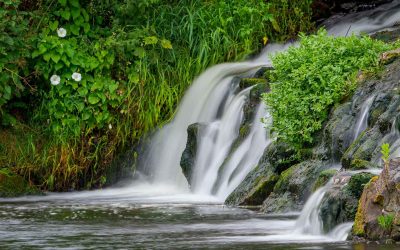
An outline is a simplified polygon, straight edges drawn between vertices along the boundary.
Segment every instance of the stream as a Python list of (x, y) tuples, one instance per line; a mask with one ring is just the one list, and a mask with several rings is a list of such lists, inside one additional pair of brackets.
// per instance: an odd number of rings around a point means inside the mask
[[(268, 56), (287, 49), (292, 44), (282, 45), (269, 45), (258, 57), (249, 61), (216, 65), (207, 70), (195, 80), (183, 99), (172, 122), (156, 132), (138, 169), (136, 180), (124, 187), (90, 191), (63, 193), (50, 193), (43, 196), (0, 199), (0, 249), (186, 249), (190, 248), (249, 249), (354, 249), (358, 250), (395, 249), (395, 247), (370, 244), (357, 244), (346, 240), (352, 226), (351, 222), (339, 225), (330, 232), (322, 233), (318, 209), (324, 194), (324, 187), (313, 194), (305, 205), (303, 211), (286, 214), (264, 214), (252, 209), (228, 207), (222, 204), (228, 196), (257, 164), (265, 148), (275, 138), (266, 133), (265, 126), (260, 120), (268, 115), (264, 105), (260, 104), (253, 119), (249, 134), (235, 150), (231, 150), (243, 118), (243, 105), (251, 89), (239, 89), (236, 77), (249, 77), (261, 67), (272, 66)], [(373, 32), (390, 27), (398, 20), (399, 0), (367, 13), (352, 14), (335, 24), (327, 23), (328, 31), (336, 35), (345, 35), (349, 32)], [(201, 138), (192, 176), (193, 183), (189, 186), (180, 168), (180, 160), (187, 141), (187, 127), (195, 122), (204, 123), (205, 129), (201, 131)], [(364, 105), (354, 129), (354, 139), (365, 129), (368, 110), (372, 101), (372, 97)]]
[(0, 204), (0, 249), (165, 249), (211, 248), (226, 249), (331, 249), (391, 249), (387, 246), (354, 244), (345, 240), (352, 224), (342, 224), (326, 235), (316, 235), (299, 232), (296, 228), (296, 219), (299, 214), (267, 215), (247, 209), (227, 207), (215, 201), (213, 197), (198, 196), (190, 194), (172, 194), (168, 187), (156, 190), (150, 186), (144, 185), (127, 188), (66, 194), (51, 194), (47, 196), (2, 200)]

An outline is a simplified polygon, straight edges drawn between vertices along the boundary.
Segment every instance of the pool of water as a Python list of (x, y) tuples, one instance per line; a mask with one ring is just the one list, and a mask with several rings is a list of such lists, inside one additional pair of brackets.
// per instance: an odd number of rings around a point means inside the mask
[(51, 194), (41, 197), (32, 197), (13, 199), (0, 199), (0, 249), (155, 249), (183, 249), (194, 248), (245, 249), (355, 249), (359, 250), (370, 249), (391, 249), (387, 246), (371, 245), (355, 245), (349, 242), (338, 239), (336, 235), (304, 235), (295, 233), (295, 225), (297, 214), (273, 215), (267, 215), (246, 209), (226, 207), (211, 197), (203, 197), (185, 194), (168, 195), (170, 190), (166, 188), (159, 192), (154, 192), (150, 195), (151, 187), (147, 187), (146, 193), (135, 192), (134, 188), (63, 194)]

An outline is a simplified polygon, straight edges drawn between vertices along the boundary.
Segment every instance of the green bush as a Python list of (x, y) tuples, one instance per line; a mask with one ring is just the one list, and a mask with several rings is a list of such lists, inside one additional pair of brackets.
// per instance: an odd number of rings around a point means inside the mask
[(272, 58), (274, 69), (272, 75), (271, 92), (264, 94), (263, 99), (270, 109), (273, 117), (273, 126), (279, 138), (298, 148), (313, 143), (313, 135), (322, 128), (323, 122), (327, 119), (330, 108), (351, 94), (356, 86), (356, 74), (361, 70), (367, 70), (378, 66), (379, 54), (384, 51), (392, 49), (393, 45), (374, 40), (366, 36), (361, 37), (353, 36), (336, 38), (328, 35), (325, 30), (319, 30), (317, 34), (309, 36), (301, 35), (298, 47), (292, 47), (286, 52), (278, 54)]
[(13, 106), (17, 106), (24, 107), (26, 104), (19, 102), (15, 102), (10, 105), (9, 101), (13, 99), (17, 99), (23, 96), (27, 86), (29, 86), (28, 79), (22, 76), (20, 72), (24, 70), (26, 75), (29, 73), (26, 71), (27, 59), (30, 55), (30, 50), (31, 40), (28, 32), (29, 14), (24, 11), (19, 11), (18, 8), (20, 1), (2, 1), (0, 4), (0, 83), (0, 121), (3, 126), (12, 125), (15, 123), (15, 118), (9, 113), (9, 109)]
[(381, 228), (387, 231), (391, 230), (391, 229), (393, 225), (394, 219), (394, 215), (392, 214), (388, 214), (384, 215), (379, 215), (377, 218), (378, 223)]

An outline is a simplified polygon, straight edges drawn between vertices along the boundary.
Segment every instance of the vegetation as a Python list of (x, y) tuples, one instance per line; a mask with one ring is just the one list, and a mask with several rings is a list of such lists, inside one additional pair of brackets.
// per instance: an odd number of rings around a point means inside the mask
[(381, 215), (377, 217), (377, 219), (379, 226), (383, 229), (387, 231), (390, 231), (393, 225), (394, 219), (394, 215), (392, 214), (387, 214), (385, 215)]
[(105, 170), (119, 151), (136, 142), (144, 134), (167, 121), (173, 116), (177, 103), (193, 78), (207, 67), (218, 62), (240, 59), (259, 50), (270, 40), (284, 40), (296, 37), (298, 32), (312, 30), (310, 1), (271, 0), (267, 2), (259, 0), (207, 1), (181, 0), (138, 0), (134, 1), (66, 0), (14, 0), (0, 2), (0, 118), (2, 127), (0, 133), (0, 166), (22, 176), (27, 180), (45, 190), (61, 190), (87, 188), (103, 185), (106, 181)]
[(352, 94), (357, 84), (356, 79), (357, 73), (361, 70), (371, 70), (378, 67), (379, 61), (379, 54), (394, 47), (390, 44), (375, 40), (367, 36), (359, 37), (353, 36), (336, 38), (329, 36), (325, 30), (319, 30), (317, 34), (309, 36), (301, 35), (298, 47), (292, 47), (286, 52), (278, 54), (272, 58), (275, 70), (271, 74), (271, 92), (264, 95), (264, 99), (270, 108), (273, 119), (273, 126), (278, 137), (299, 149), (313, 143), (315, 133), (320, 130), (329, 113), (330, 108)]

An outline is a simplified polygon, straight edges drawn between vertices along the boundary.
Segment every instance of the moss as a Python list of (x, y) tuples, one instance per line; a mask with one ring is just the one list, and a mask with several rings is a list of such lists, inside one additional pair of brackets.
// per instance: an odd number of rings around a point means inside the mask
[(36, 188), (32, 186), (20, 176), (13, 173), (8, 169), (4, 168), (0, 170), (0, 197), (13, 197), (25, 195), (40, 194), (40, 193)]
[(258, 182), (257, 186), (255, 187), (253, 192), (247, 197), (241, 205), (261, 205), (262, 203), (269, 195), (273, 190), (274, 186), (280, 177), (276, 175), (273, 175), (268, 178), (261, 178)]
[(282, 172), (277, 183), (276, 184), (274, 188), (275, 193), (276, 191), (285, 189), (285, 185), (287, 188), (288, 182), (289, 184), (289, 179), (290, 179), (296, 166), (293, 166), (288, 169)]
[(360, 197), (364, 189), (364, 187), (371, 179), (375, 175), (368, 173), (358, 173), (360, 174), (356, 174), (351, 177), (346, 188), (351, 194), (358, 198), (359, 197)]
[(350, 169), (355, 170), (369, 169), (368, 168), (368, 167), (370, 164), (370, 162), (365, 160), (359, 159), (355, 159), (351, 161), (350, 165)]
[(247, 88), (258, 84), (262, 84), (266, 85), (267, 81), (266, 79), (260, 78), (244, 78), (240, 80), (239, 86), (241, 89), (245, 89)]
[(317, 178), (317, 179), (314, 185), (313, 190), (314, 191), (323, 186), (329, 181), (329, 179), (333, 177), (337, 172), (337, 170), (333, 169), (329, 169), (321, 172)]
[(397, 49), (389, 51), (383, 53), (380, 58), (380, 62), (382, 65), (386, 65), (389, 64), (395, 60), (399, 58), (400, 58), (400, 49)]
[(365, 218), (364, 217), (364, 213), (362, 204), (361, 199), (358, 204), (358, 207), (353, 227), (353, 234), (357, 236), (363, 237), (365, 233), (364, 226), (364, 222)]

